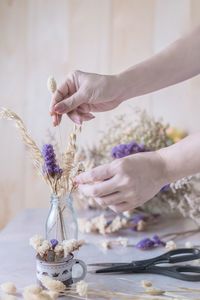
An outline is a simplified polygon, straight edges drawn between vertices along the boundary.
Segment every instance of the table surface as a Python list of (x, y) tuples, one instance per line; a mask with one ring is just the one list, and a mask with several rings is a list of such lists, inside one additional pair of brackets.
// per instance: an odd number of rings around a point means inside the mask
[[(19, 289), (36, 282), (35, 273), (35, 261), (34, 252), (29, 245), (29, 238), (37, 233), (43, 234), (44, 222), (47, 212), (40, 209), (30, 209), (21, 213), (0, 232), (0, 262), (1, 266), (0, 275), (0, 283), (8, 281), (14, 282)], [(106, 289), (128, 293), (133, 293), (140, 289), (140, 280), (151, 280), (154, 286), (166, 290), (178, 289), (177, 287), (199, 288), (199, 283), (192, 282), (186, 282), (158, 275), (144, 274), (114, 275), (87, 274), (86, 280), (94, 286), (106, 290)], [(157, 248), (153, 250), (143, 251), (130, 247), (116, 247), (112, 249), (105, 250), (100, 246), (100, 242), (106, 238), (95, 234), (85, 235), (81, 234), (80, 237), (85, 239), (87, 244), (78, 251), (77, 257), (83, 260), (87, 263), (92, 263), (101, 261), (110, 262), (116, 261), (119, 262), (128, 262), (132, 260), (138, 260), (152, 257), (165, 252), (165, 248)], [(143, 237), (150, 237), (155, 233), (159, 235), (164, 233), (190, 229), (195, 228), (195, 224), (190, 220), (186, 220), (178, 218), (171, 219), (167, 218), (158, 225), (152, 225), (146, 233), (129, 232), (120, 234), (129, 238), (130, 242), (134, 244)], [(199, 244), (200, 233), (186, 239), (196, 244)], [(185, 240), (181, 239), (176, 243), (180, 246), (184, 246)], [(116, 235), (111, 238), (116, 238)], [(190, 299), (193, 299), (191, 295)]]

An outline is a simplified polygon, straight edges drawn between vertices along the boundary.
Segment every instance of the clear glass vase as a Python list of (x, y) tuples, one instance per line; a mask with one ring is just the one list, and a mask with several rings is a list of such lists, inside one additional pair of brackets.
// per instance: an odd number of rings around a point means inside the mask
[(68, 194), (64, 197), (62, 199), (57, 196), (58, 195), (53, 194), (52, 196), (51, 194), (51, 205), (48, 216), (46, 222), (46, 239), (50, 241), (50, 240), (55, 239), (61, 242), (64, 240), (74, 239), (78, 239), (78, 228), (77, 219), (73, 206), (73, 202), (72, 195)]

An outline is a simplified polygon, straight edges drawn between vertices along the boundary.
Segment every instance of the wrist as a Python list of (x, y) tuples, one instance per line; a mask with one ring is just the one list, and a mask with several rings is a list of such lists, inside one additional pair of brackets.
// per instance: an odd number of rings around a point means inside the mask
[(160, 176), (161, 176), (160, 179), (163, 186), (172, 182), (172, 179), (170, 178), (170, 174), (168, 166), (166, 157), (164, 152), (163, 149), (158, 149), (160, 150), (156, 150), (155, 153), (159, 162), (160, 166), (160, 171), (161, 169)]

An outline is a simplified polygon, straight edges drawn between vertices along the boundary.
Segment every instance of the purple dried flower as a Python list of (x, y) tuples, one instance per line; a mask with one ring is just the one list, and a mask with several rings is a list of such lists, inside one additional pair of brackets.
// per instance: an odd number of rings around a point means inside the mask
[(141, 240), (136, 244), (136, 246), (137, 248), (142, 250), (146, 250), (151, 249), (155, 247), (155, 242), (149, 238), (145, 238)]
[(127, 144), (120, 144), (112, 148), (112, 149), (111, 153), (113, 158), (120, 158), (133, 154), (140, 152), (145, 152), (146, 150), (144, 146), (144, 145), (136, 143), (137, 142), (133, 141)]
[(53, 249), (57, 246), (59, 242), (57, 241), (59, 240), (53, 239), (51, 240), (50, 241), (50, 242), (52, 246)]
[(57, 165), (55, 153), (52, 145), (50, 144), (44, 144), (42, 150), (42, 154), (45, 162), (43, 168), (43, 172), (48, 174), (53, 177), (57, 175), (59, 175), (59, 177), (62, 173), (62, 169)]
[(155, 245), (160, 246), (164, 246), (167, 244), (163, 241), (162, 241), (158, 235), (154, 235), (152, 238), (152, 239), (155, 243)]
[(131, 220), (134, 224), (138, 224), (139, 221), (143, 221), (146, 220), (145, 216), (141, 214), (138, 214), (134, 215), (131, 219)]
[(170, 184), (167, 184), (161, 188), (160, 192), (165, 192), (169, 191), (170, 187)]

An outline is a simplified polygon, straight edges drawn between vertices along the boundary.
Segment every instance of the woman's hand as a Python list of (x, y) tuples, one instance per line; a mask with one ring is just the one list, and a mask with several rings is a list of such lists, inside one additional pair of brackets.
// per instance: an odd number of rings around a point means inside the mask
[(53, 123), (55, 127), (60, 123), (62, 115), (66, 113), (75, 123), (80, 124), (84, 121), (90, 120), (94, 118), (93, 114), (90, 112), (101, 112), (110, 110), (118, 106), (122, 102), (121, 91), (118, 80), (118, 76), (101, 75), (89, 73), (78, 71), (74, 71), (69, 75), (64, 83), (60, 85), (54, 95), (53, 94), (50, 110), (50, 112), (53, 118)]
[(92, 197), (103, 207), (109, 207), (116, 212), (120, 212), (132, 209), (141, 205), (160, 191), (160, 190), (167, 182), (165, 163), (158, 152), (149, 152), (145, 153), (140, 153), (131, 155), (121, 159), (117, 159), (110, 163), (95, 168), (90, 171), (83, 173), (76, 177), (76, 181), (79, 185), (79, 190), (87, 196)]

